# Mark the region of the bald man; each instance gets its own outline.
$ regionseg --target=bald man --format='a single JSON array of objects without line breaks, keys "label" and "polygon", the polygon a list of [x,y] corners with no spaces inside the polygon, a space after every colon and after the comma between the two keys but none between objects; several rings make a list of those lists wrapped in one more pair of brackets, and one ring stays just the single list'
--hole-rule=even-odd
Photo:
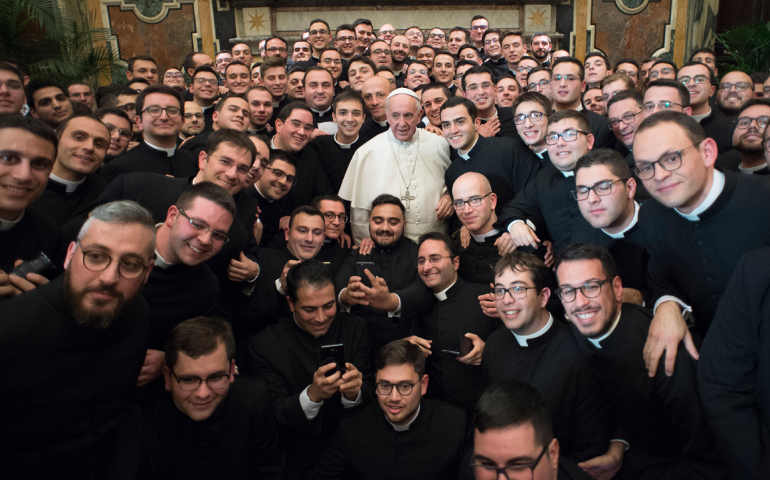
[{"label": "bald man", "polygon": [[375,76],[366,81],[362,86],[361,93],[368,114],[360,131],[359,135],[365,142],[377,135],[386,131],[388,127],[385,109],[385,101],[387,97],[394,88],[390,81],[383,77]]}]

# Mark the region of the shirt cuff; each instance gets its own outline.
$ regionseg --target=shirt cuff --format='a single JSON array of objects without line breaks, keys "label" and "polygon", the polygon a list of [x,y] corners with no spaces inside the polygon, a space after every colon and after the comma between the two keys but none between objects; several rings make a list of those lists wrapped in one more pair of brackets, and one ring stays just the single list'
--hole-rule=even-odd
[{"label": "shirt cuff", "polygon": [[275,283],[275,287],[279,294],[280,293],[282,295],[286,295],[286,294],[281,285],[280,278],[277,278],[274,283]]},{"label": "shirt cuff", "polygon": [[359,405],[362,401],[362,397],[361,390],[359,390],[356,399],[352,401],[347,399],[344,395],[345,394],[341,394],[341,402],[344,408],[351,408]]},{"label": "shirt cuff", "polygon": [[346,313],[350,313],[352,306],[348,305],[342,301],[342,294],[347,288],[348,287],[343,287],[340,291],[337,297],[338,305],[341,307],[342,311]]},{"label": "shirt cuff", "polygon": [[309,388],[308,385],[299,395],[299,399],[300,405],[305,415],[308,420],[313,420],[318,414],[323,404],[323,401],[317,402],[312,401],[307,393]]},{"label": "shirt cuff", "polygon": [[615,442],[620,443],[624,445],[624,452],[626,452],[630,450],[630,443],[627,441],[623,439],[617,438],[612,438],[614,439],[610,439],[610,443]]},{"label": "shirt cuff", "polygon": [[400,317],[401,315],[401,306],[402,306],[399,294],[395,294],[398,302],[397,306],[395,310],[391,312],[387,312],[387,317],[389,318]]},{"label": "shirt cuff", "polygon": [[511,233],[511,230],[514,225],[519,222],[524,222],[528,226],[534,231],[536,231],[536,228],[534,224],[529,219],[525,220],[517,219],[518,220],[514,220],[508,224],[507,229],[508,232]]},{"label": "shirt cuff", "polygon": [[688,312],[692,312],[692,307],[677,297],[670,295],[664,295],[657,299],[653,307],[653,316],[656,312],[656,311],[660,304],[667,301],[671,301],[675,302],[681,306],[682,310],[682,314]]}]

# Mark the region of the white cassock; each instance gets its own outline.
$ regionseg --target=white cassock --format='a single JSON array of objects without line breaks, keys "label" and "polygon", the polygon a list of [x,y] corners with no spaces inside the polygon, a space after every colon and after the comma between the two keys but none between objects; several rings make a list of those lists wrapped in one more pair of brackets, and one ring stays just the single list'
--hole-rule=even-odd
[{"label": "white cassock", "polygon": [[351,223],[353,236],[356,241],[369,237],[368,221],[372,200],[385,192],[401,199],[406,209],[405,236],[416,242],[420,235],[434,231],[446,232],[446,226],[436,217],[436,210],[440,197],[445,191],[444,174],[450,163],[449,145],[443,137],[418,128],[410,141],[404,142],[397,140],[390,130],[377,135],[356,151],[348,167],[339,192],[340,197],[351,202]]}]

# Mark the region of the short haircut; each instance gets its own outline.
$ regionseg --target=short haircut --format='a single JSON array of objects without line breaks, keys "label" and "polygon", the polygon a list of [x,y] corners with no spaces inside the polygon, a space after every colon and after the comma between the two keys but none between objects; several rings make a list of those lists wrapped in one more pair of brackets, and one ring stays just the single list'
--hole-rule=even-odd
[{"label": "short haircut", "polygon": [[371,208],[370,212],[374,210],[377,206],[388,204],[395,205],[399,207],[403,214],[405,214],[405,207],[399,198],[389,194],[380,194],[372,200]]},{"label": "short haircut", "polygon": [[466,109],[472,121],[475,121],[478,115],[478,110],[474,103],[470,100],[464,97],[456,96],[452,96],[447,99],[447,101],[441,106],[440,111],[442,112],[448,108],[452,108],[458,106],[464,106]]},{"label": "short haircut", "polygon": [[615,65],[614,69],[617,69],[619,65],[626,63],[634,65],[638,70],[640,67],[639,63],[634,59],[630,58],[622,58],[616,62]]},{"label": "short haircut", "polygon": [[678,69],[676,65],[673,61],[664,59],[658,59],[651,65],[650,70],[654,67],[659,64],[665,64],[671,66],[673,69],[676,76]]},{"label": "short haircut", "polygon": [[99,205],[90,211],[86,220],[81,227],[77,236],[78,241],[82,240],[93,222],[97,220],[107,223],[114,224],[138,224],[153,233],[152,238],[151,247],[148,254],[151,254],[154,250],[154,239],[155,223],[153,218],[149,211],[134,201],[126,200],[119,200]]},{"label": "short haircut", "polygon": [[[58,137],[61,137],[61,135],[67,127],[71,120],[78,118],[86,118],[94,121],[99,123],[103,125],[102,121],[95,114],[90,111],[83,113],[75,113],[61,122],[61,123],[57,125],[55,130]],[[109,137],[109,130],[108,135]]]},{"label": "short haircut", "polygon": [[502,31],[498,29],[494,28],[488,28],[484,33],[482,37],[482,41],[485,41],[487,36],[491,34],[497,34],[498,36],[498,40],[502,41]]},{"label": "short haircut", "polygon": [[524,60],[529,60],[531,61],[539,64],[539,62],[534,57],[527,55],[525,55],[520,58],[519,63]]},{"label": "short haircut", "polygon": [[552,76],[552,72],[550,68],[546,66],[540,65],[539,66],[532,68],[528,73],[528,78],[532,75],[539,72],[547,72],[550,79]]},{"label": "short haircut", "polygon": [[294,208],[290,214],[289,229],[292,226],[297,215],[302,214],[312,216],[316,216],[320,217],[323,222],[323,216],[321,212],[316,208],[312,206],[308,205],[301,205]]},{"label": "short haircut", "polygon": [[277,40],[281,41],[288,49],[288,43],[283,37],[274,35],[269,37],[265,40],[265,46],[272,40]]},{"label": "short haircut", "polygon": [[286,71],[286,62],[283,58],[279,57],[267,57],[264,61],[259,67],[260,72],[260,76],[264,77],[267,71],[272,68],[282,68]]},{"label": "short haircut", "polygon": [[711,68],[706,64],[702,62],[695,61],[691,61],[682,65],[677,72],[677,76],[681,71],[681,70],[687,67],[694,66],[701,66],[707,69],[711,85],[717,86],[719,82],[718,79]]},{"label": "short haircut", "polygon": [[308,31],[312,25],[316,23],[321,23],[325,25],[328,30],[331,30],[329,25],[328,22],[322,19],[318,18],[311,20],[308,25]]},{"label": "short haircut", "polygon": [[214,68],[209,65],[203,65],[196,67],[191,77],[192,78],[194,79],[199,73],[206,72],[210,73],[218,77],[218,74]]},{"label": "short haircut", "polygon": [[579,68],[579,73],[578,75],[581,81],[584,79],[584,64],[578,59],[574,57],[570,56],[566,56],[564,57],[560,57],[553,61],[552,66],[552,70],[555,70],[556,66],[563,63],[571,63],[577,65]]},{"label": "short haircut", "polygon": [[291,300],[296,301],[298,297],[297,294],[299,289],[304,286],[310,286],[316,289],[322,288],[328,285],[334,286],[333,277],[328,267],[321,262],[315,259],[310,259],[301,262],[291,267],[286,276],[286,294]]},{"label": "short haircut", "polygon": [[446,99],[452,98],[452,93],[446,85],[434,82],[430,82],[432,83],[421,85],[423,93],[428,90],[438,89],[442,90]]},{"label": "short haircut", "polygon": [[358,18],[360,19],[356,19],[353,23],[353,26],[356,27],[360,25],[368,25],[368,26],[373,28],[373,26],[371,20],[364,18]]},{"label": "short haircut", "polygon": [[618,275],[615,260],[607,248],[603,246],[590,244],[573,244],[566,247],[558,256],[555,263],[554,271],[557,271],[559,266],[564,262],[578,260],[593,260],[595,259],[600,261],[605,274],[608,280],[611,280]]},{"label": "short haircut", "polygon": [[564,110],[552,112],[549,116],[548,121],[549,125],[567,119],[574,119],[578,124],[579,128],[592,133],[589,123],[584,113],[576,110]]},{"label": "short haircut", "polygon": [[249,138],[248,134],[246,133],[231,129],[226,128],[222,128],[211,133],[208,137],[206,148],[207,155],[213,154],[222,143],[229,143],[239,148],[249,151],[251,158],[251,163],[252,165],[257,154],[256,148],[253,143]]},{"label": "short haircut", "polygon": [[228,70],[232,67],[237,66],[242,66],[246,68],[248,70],[250,70],[250,67],[244,63],[238,60],[233,60],[227,65],[224,71],[225,75],[226,75]]},{"label": "short haircut", "polygon": [[66,89],[62,85],[57,83],[53,81],[39,80],[32,80],[27,87],[27,97],[29,106],[31,110],[35,110],[35,106],[34,95],[35,92],[44,88],[53,87],[59,88],[66,97]]},{"label": "short haircut", "polygon": [[454,32],[458,31],[462,32],[465,36],[466,40],[471,37],[470,36],[469,31],[465,28],[458,26],[456,26],[449,30],[447,37],[448,37]]},{"label": "short haircut", "polygon": [[332,111],[336,113],[337,107],[340,102],[347,101],[355,101],[360,103],[363,110],[364,106],[364,102],[360,93],[351,89],[345,89],[339,94],[335,96],[332,105]]},{"label": "short haircut", "polygon": [[229,92],[224,95],[220,97],[219,101],[214,105],[214,111],[219,112],[224,108],[225,103],[231,99],[235,98],[240,99],[248,103],[244,95],[236,94],[232,92]]},{"label": "short haircut", "polygon": [[611,67],[609,60],[606,55],[602,52],[597,50],[598,51],[593,51],[586,55],[585,59],[584,60],[584,65],[587,60],[592,57],[598,57],[602,59],[604,63],[606,68],[609,70]]},{"label": "short haircut", "polygon": [[433,51],[434,55],[434,57],[437,51],[433,46],[426,44],[423,45],[419,46],[417,49],[417,51],[424,49],[429,49]]},{"label": "short haircut", "polygon": [[355,32],[355,27],[351,24],[342,24],[337,27],[335,35],[335,36],[340,33],[338,32],[345,31],[350,31]]},{"label": "short haircut", "polygon": [[643,120],[635,133],[637,136],[645,130],[665,123],[674,123],[683,129],[687,137],[694,145],[698,145],[706,138],[705,131],[698,121],[685,113],[671,110],[666,110],[655,113]]},{"label": "short haircut", "polygon": [[529,91],[521,94],[517,97],[512,106],[512,111],[515,113],[520,104],[526,102],[532,102],[540,104],[543,108],[546,115],[550,114],[552,110],[552,105],[551,100],[542,94],[538,92],[534,91]]},{"label": "short haircut", "polygon": [[0,130],[10,128],[23,130],[42,139],[43,140],[52,144],[54,148],[53,161],[56,157],[56,150],[58,146],[58,137],[55,131],[42,121],[30,116],[23,116],[19,114],[6,114],[0,116]]},{"label": "short haircut", "polygon": [[143,78],[135,78],[127,82],[126,86],[129,86],[133,84],[138,83],[143,84],[149,86],[151,85],[149,81],[147,79]]},{"label": "short haircut", "polygon": [[549,43],[553,44],[552,39],[550,35],[544,32],[536,32],[532,34],[530,38],[530,44],[531,44],[535,37],[544,36],[548,38],[549,42]]},{"label": "short haircut", "polygon": [[679,98],[683,108],[689,106],[690,106],[690,95],[688,89],[680,82],[675,80],[667,79],[661,79],[650,82],[645,89],[645,94],[650,89],[656,87],[665,87],[674,88],[678,93]]},{"label": "short haircut", "polygon": [[205,181],[187,187],[178,197],[175,204],[178,208],[188,209],[196,198],[203,198],[212,202],[218,205],[235,217],[236,207],[233,199],[229,192],[222,187],[211,182]]},{"label": "short haircut", "polygon": [[641,92],[635,89],[628,89],[617,92],[607,103],[607,111],[609,111],[610,106],[618,102],[628,99],[633,99],[641,109],[643,102],[643,96]]},{"label": "short haircut", "polygon": [[181,114],[184,114],[184,100],[179,90],[163,85],[153,85],[148,87],[138,94],[135,103],[137,115],[141,115],[144,108],[145,99],[149,94],[158,93],[168,95],[173,97],[178,101]]},{"label": "short haircut", "polygon": [[120,117],[128,122],[131,127],[129,128],[133,128],[133,121],[125,111],[117,108],[100,108],[94,113],[95,117],[101,121],[103,121],[106,115],[114,115]]},{"label": "short haircut", "polygon": [[360,55],[354,55],[349,61],[344,73],[346,77],[347,77],[350,66],[355,62],[365,63],[370,66],[373,72],[377,71],[376,70],[376,66],[372,60],[369,57]]},{"label": "short haircut", "polygon": [[697,54],[702,53],[710,54],[716,58],[717,57],[716,53],[713,49],[705,47],[700,47],[693,51],[689,58],[689,61],[693,61],[693,59]]},{"label": "short haircut", "polygon": [[[269,158],[264,160],[263,165],[267,166],[272,165],[276,160],[280,160],[286,163],[290,164],[296,168],[296,161],[294,156],[283,150],[274,149],[270,149],[270,153]],[[269,140],[265,142],[269,147]]]},{"label": "short haircut", "polygon": [[635,88],[633,81],[626,75],[622,73],[614,73],[604,78],[600,83],[600,89],[607,85],[614,82],[619,81],[623,82],[625,86],[625,89],[631,89]]},{"label": "short haircut", "polygon": [[470,44],[465,43],[467,44],[461,45],[458,49],[458,56],[460,56],[462,51],[466,50],[467,49],[472,49],[480,59],[481,56],[476,47]]},{"label": "short haircut", "polygon": [[293,111],[298,110],[303,110],[309,112],[312,116],[312,110],[304,102],[298,101],[293,101],[284,106],[279,112],[277,118],[284,122],[290,117]]},{"label": "short haircut", "polygon": [[500,81],[505,80],[513,80],[516,84],[520,91],[521,90],[521,86],[518,81],[513,75],[509,74],[505,74],[497,77],[496,84],[499,84]]},{"label": "short haircut", "polygon": [[127,70],[133,72],[134,65],[137,60],[148,61],[154,63],[157,69],[158,63],[153,57],[145,55],[140,55],[129,58],[128,63]]},{"label": "short haircut", "polygon": [[494,276],[498,277],[506,270],[510,270],[514,272],[529,272],[535,287],[539,294],[544,288],[553,286],[553,274],[551,269],[546,266],[542,259],[531,253],[516,250],[511,253],[505,255],[500,258],[495,265],[494,270]]},{"label": "short haircut", "polygon": [[486,20],[488,23],[488,19],[485,16],[481,15],[474,15],[471,20],[471,24],[473,21],[480,20]]},{"label": "short haircut", "polygon": [[435,231],[422,234],[418,239],[418,248],[425,242],[429,240],[433,240],[442,242],[452,258],[456,257],[457,253],[455,250],[454,242],[450,238],[449,236],[441,232]]},{"label": "short haircut", "polygon": [[169,334],[165,347],[165,362],[169,369],[174,370],[180,352],[194,359],[214,352],[220,344],[224,344],[228,363],[235,358],[236,348],[235,340],[230,324],[221,318],[198,316],[184,321],[175,326]]},{"label": "short haircut", "polygon": [[517,36],[521,38],[523,43],[523,33],[520,31],[505,31],[504,33],[503,31],[501,38],[501,42],[506,38],[510,36]]},{"label": "short haircut", "polygon": [[764,106],[770,108],[770,99],[764,98],[752,98],[747,101],[740,109],[738,112],[738,116],[746,110],[751,107],[759,105]]},{"label": "short haircut", "polygon": [[404,339],[398,339],[390,342],[383,346],[377,353],[375,360],[375,372],[390,366],[396,366],[408,364],[412,366],[421,379],[425,372],[425,356],[417,346]]},{"label": "short haircut", "polygon": [[477,74],[488,74],[490,77],[490,81],[494,82],[494,75],[491,69],[484,65],[478,65],[473,67],[472,67],[466,71],[463,75],[462,80],[462,86],[464,91],[466,88],[468,75]]},{"label": "short haircut", "polygon": [[20,69],[14,65],[8,62],[4,61],[0,61],[0,71],[5,71],[10,72],[18,77],[19,81],[23,83],[23,78],[24,76]]},{"label": "short haircut", "polygon": [[575,174],[582,168],[587,168],[596,165],[603,165],[607,167],[611,173],[619,178],[626,179],[631,178],[632,174],[629,165],[621,155],[615,150],[607,148],[600,148],[588,152],[577,161],[575,168]]},{"label": "short haircut", "polygon": [[339,195],[335,194],[328,194],[324,195],[321,195],[314,198],[311,202],[312,206],[320,211],[320,205],[322,201],[331,201],[340,203],[344,205],[344,200]]},{"label": "short haircut", "polygon": [[553,437],[553,431],[551,415],[543,397],[534,387],[526,383],[513,380],[508,382],[492,384],[484,390],[476,404],[473,414],[473,423],[478,431],[482,433],[487,431],[530,424],[533,428],[536,444],[545,448]]},{"label": "short haircut", "polygon": [[326,69],[322,67],[318,66],[314,66],[307,68],[303,81],[304,85],[307,81],[309,74],[313,72],[323,72],[324,74],[328,74],[330,77],[332,82],[334,82],[334,78],[332,74]]}]

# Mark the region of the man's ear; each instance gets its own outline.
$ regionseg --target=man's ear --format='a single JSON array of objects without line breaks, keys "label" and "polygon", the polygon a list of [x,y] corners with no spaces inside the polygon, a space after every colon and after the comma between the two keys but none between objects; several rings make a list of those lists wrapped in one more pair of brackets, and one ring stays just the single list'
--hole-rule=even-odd
[{"label": "man's ear", "polygon": [[170,370],[168,366],[164,364],[162,367],[162,372],[164,380],[165,390],[167,391],[171,391],[171,379]]},{"label": "man's ear", "polygon": [[419,382],[421,390],[421,396],[425,396],[427,392],[429,383],[429,378],[428,374],[423,374],[423,375]]},{"label": "man's ear", "polygon": [[74,252],[77,247],[76,241],[72,241],[68,246],[65,259],[64,264],[63,266],[65,270],[68,269],[69,266],[71,262]]},{"label": "man's ear", "polygon": [[718,156],[718,147],[714,139],[707,137],[699,144],[698,148],[700,152],[703,162],[706,167],[713,167],[715,163]]},{"label": "man's ear", "polygon": [[586,135],[587,149],[590,151],[593,147],[595,143],[595,138],[593,134],[594,133],[589,133],[587,134]]},{"label": "man's ear", "polygon": [[204,170],[206,166],[208,159],[208,155],[205,150],[201,150],[199,154],[198,161],[199,170]]},{"label": "man's ear", "polygon": [[552,293],[550,288],[549,287],[545,287],[540,291],[539,295],[540,297],[540,307],[545,308]]},{"label": "man's ear", "polygon": [[547,448],[548,452],[548,457],[551,468],[555,471],[558,471],[560,448],[559,443],[557,438],[553,438]]}]

